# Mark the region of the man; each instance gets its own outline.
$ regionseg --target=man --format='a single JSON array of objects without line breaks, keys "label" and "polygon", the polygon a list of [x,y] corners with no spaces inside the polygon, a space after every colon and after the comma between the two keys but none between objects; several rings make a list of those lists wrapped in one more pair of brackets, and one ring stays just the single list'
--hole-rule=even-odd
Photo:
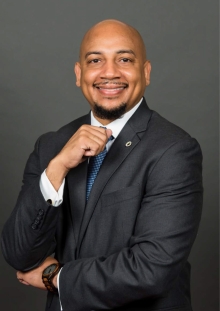
[{"label": "man", "polygon": [[[72,122],[54,133],[48,133],[39,138],[25,168],[23,186],[15,208],[5,226],[2,235],[2,251],[8,263],[18,270],[17,277],[21,283],[48,290],[48,296],[46,310],[58,311],[62,307],[63,311],[104,310],[175,310],[188,311],[192,310],[190,299],[190,266],[187,259],[196,236],[201,214],[202,199],[201,152],[197,142],[185,132],[149,109],[143,97],[145,88],[150,82],[151,65],[147,59],[143,41],[139,33],[132,27],[115,20],[106,20],[92,27],[86,34],[81,45],[79,62],[75,64],[76,83],[81,89],[91,108],[91,113]],[[55,252],[54,258],[49,256]]]}]

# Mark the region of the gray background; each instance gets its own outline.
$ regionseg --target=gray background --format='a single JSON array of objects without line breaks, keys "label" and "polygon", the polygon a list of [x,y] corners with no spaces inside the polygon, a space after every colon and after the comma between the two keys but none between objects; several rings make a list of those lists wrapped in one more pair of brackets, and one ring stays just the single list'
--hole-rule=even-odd
[{"label": "gray background", "polygon": [[[75,85],[75,78],[73,74],[73,64],[77,59],[80,40],[87,29],[95,23],[106,18],[115,18],[131,24],[140,31],[147,46],[148,56],[152,63],[152,78],[150,87],[146,90],[146,98],[150,107],[187,131],[200,142],[204,156],[204,182],[205,192],[203,216],[198,236],[190,256],[192,267],[192,298],[195,311],[218,311],[218,305],[218,138],[218,90],[219,86],[218,73],[218,1],[168,0],[137,1],[122,0],[118,1],[84,0],[76,1],[40,0],[36,1],[20,0],[0,0],[0,7],[0,97],[0,122],[1,162],[0,230],[12,210],[20,188],[24,165],[37,137],[46,131],[55,130],[88,111],[88,106],[80,91]],[[0,308],[6,310],[38,311],[44,309],[45,292],[19,284],[15,277],[15,271],[8,266],[1,255]]]}]

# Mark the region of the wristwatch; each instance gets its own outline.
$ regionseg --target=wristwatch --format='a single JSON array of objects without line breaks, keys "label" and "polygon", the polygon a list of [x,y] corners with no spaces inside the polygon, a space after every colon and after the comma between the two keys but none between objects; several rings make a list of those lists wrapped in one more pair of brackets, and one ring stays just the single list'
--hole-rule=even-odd
[{"label": "wristwatch", "polygon": [[58,274],[60,270],[63,265],[62,265],[59,263],[54,263],[45,268],[42,274],[42,280],[44,284],[48,291],[55,293],[58,293],[58,289],[53,285],[53,278]]}]

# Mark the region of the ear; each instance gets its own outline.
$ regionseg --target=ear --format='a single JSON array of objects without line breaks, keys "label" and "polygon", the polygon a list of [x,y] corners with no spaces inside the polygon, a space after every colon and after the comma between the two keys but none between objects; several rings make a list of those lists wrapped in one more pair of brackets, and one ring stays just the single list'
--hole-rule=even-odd
[{"label": "ear", "polygon": [[151,64],[149,60],[147,60],[144,64],[144,69],[145,77],[146,85],[147,87],[150,83],[150,78],[151,68]]},{"label": "ear", "polygon": [[79,88],[81,85],[81,67],[79,62],[76,62],[74,69],[76,77],[76,84]]}]

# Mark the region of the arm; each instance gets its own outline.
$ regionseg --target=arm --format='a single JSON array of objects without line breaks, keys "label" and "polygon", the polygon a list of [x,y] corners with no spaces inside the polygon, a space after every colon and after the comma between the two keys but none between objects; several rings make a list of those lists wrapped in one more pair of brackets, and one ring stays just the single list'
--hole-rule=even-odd
[{"label": "arm", "polygon": [[[42,137],[36,142],[34,150],[28,160],[24,171],[23,180],[23,185],[17,200],[15,207],[5,225],[2,234],[2,252],[7,262],[16,269],[26,271],[32,269],[41,264],[42,261],[48,256],[53,253],[56,245],[55,238],[56,224],[60,209],[51,205],[45,201],[39,186],[41,173],[45,168],[41,167],[39,155],[39,151],[41,147],[41,140],[45,139]],[[39,220],[39,224],[34,224],[35,220]]]},{"label": "arm", "polygon": [[[55,236],[59,214],[62,205],[56,207],[46,202],[40,189],[40,176],[45,169],[42,164],[42,159],[48,151],[43,137],[36,142],[34,151],[30,156],[27,162],[24,173],[23,181],[23,185],[15,207],[11,215],[5,225],[2,234],[2,251],[5,258],[8,263],[17,270],[24,271],[28,271],[36,268],[50,255],[54,252],[56,245]],[[62,149],[50,162],[46,172],[49,179],[57,191],[60,187],[63,180],[70,169],[72,169],[87,158],[88,156],[95,155],[102,151],[112,131],[101,128],[93,127],[89,125],[83,125],[70,139]]]}]

